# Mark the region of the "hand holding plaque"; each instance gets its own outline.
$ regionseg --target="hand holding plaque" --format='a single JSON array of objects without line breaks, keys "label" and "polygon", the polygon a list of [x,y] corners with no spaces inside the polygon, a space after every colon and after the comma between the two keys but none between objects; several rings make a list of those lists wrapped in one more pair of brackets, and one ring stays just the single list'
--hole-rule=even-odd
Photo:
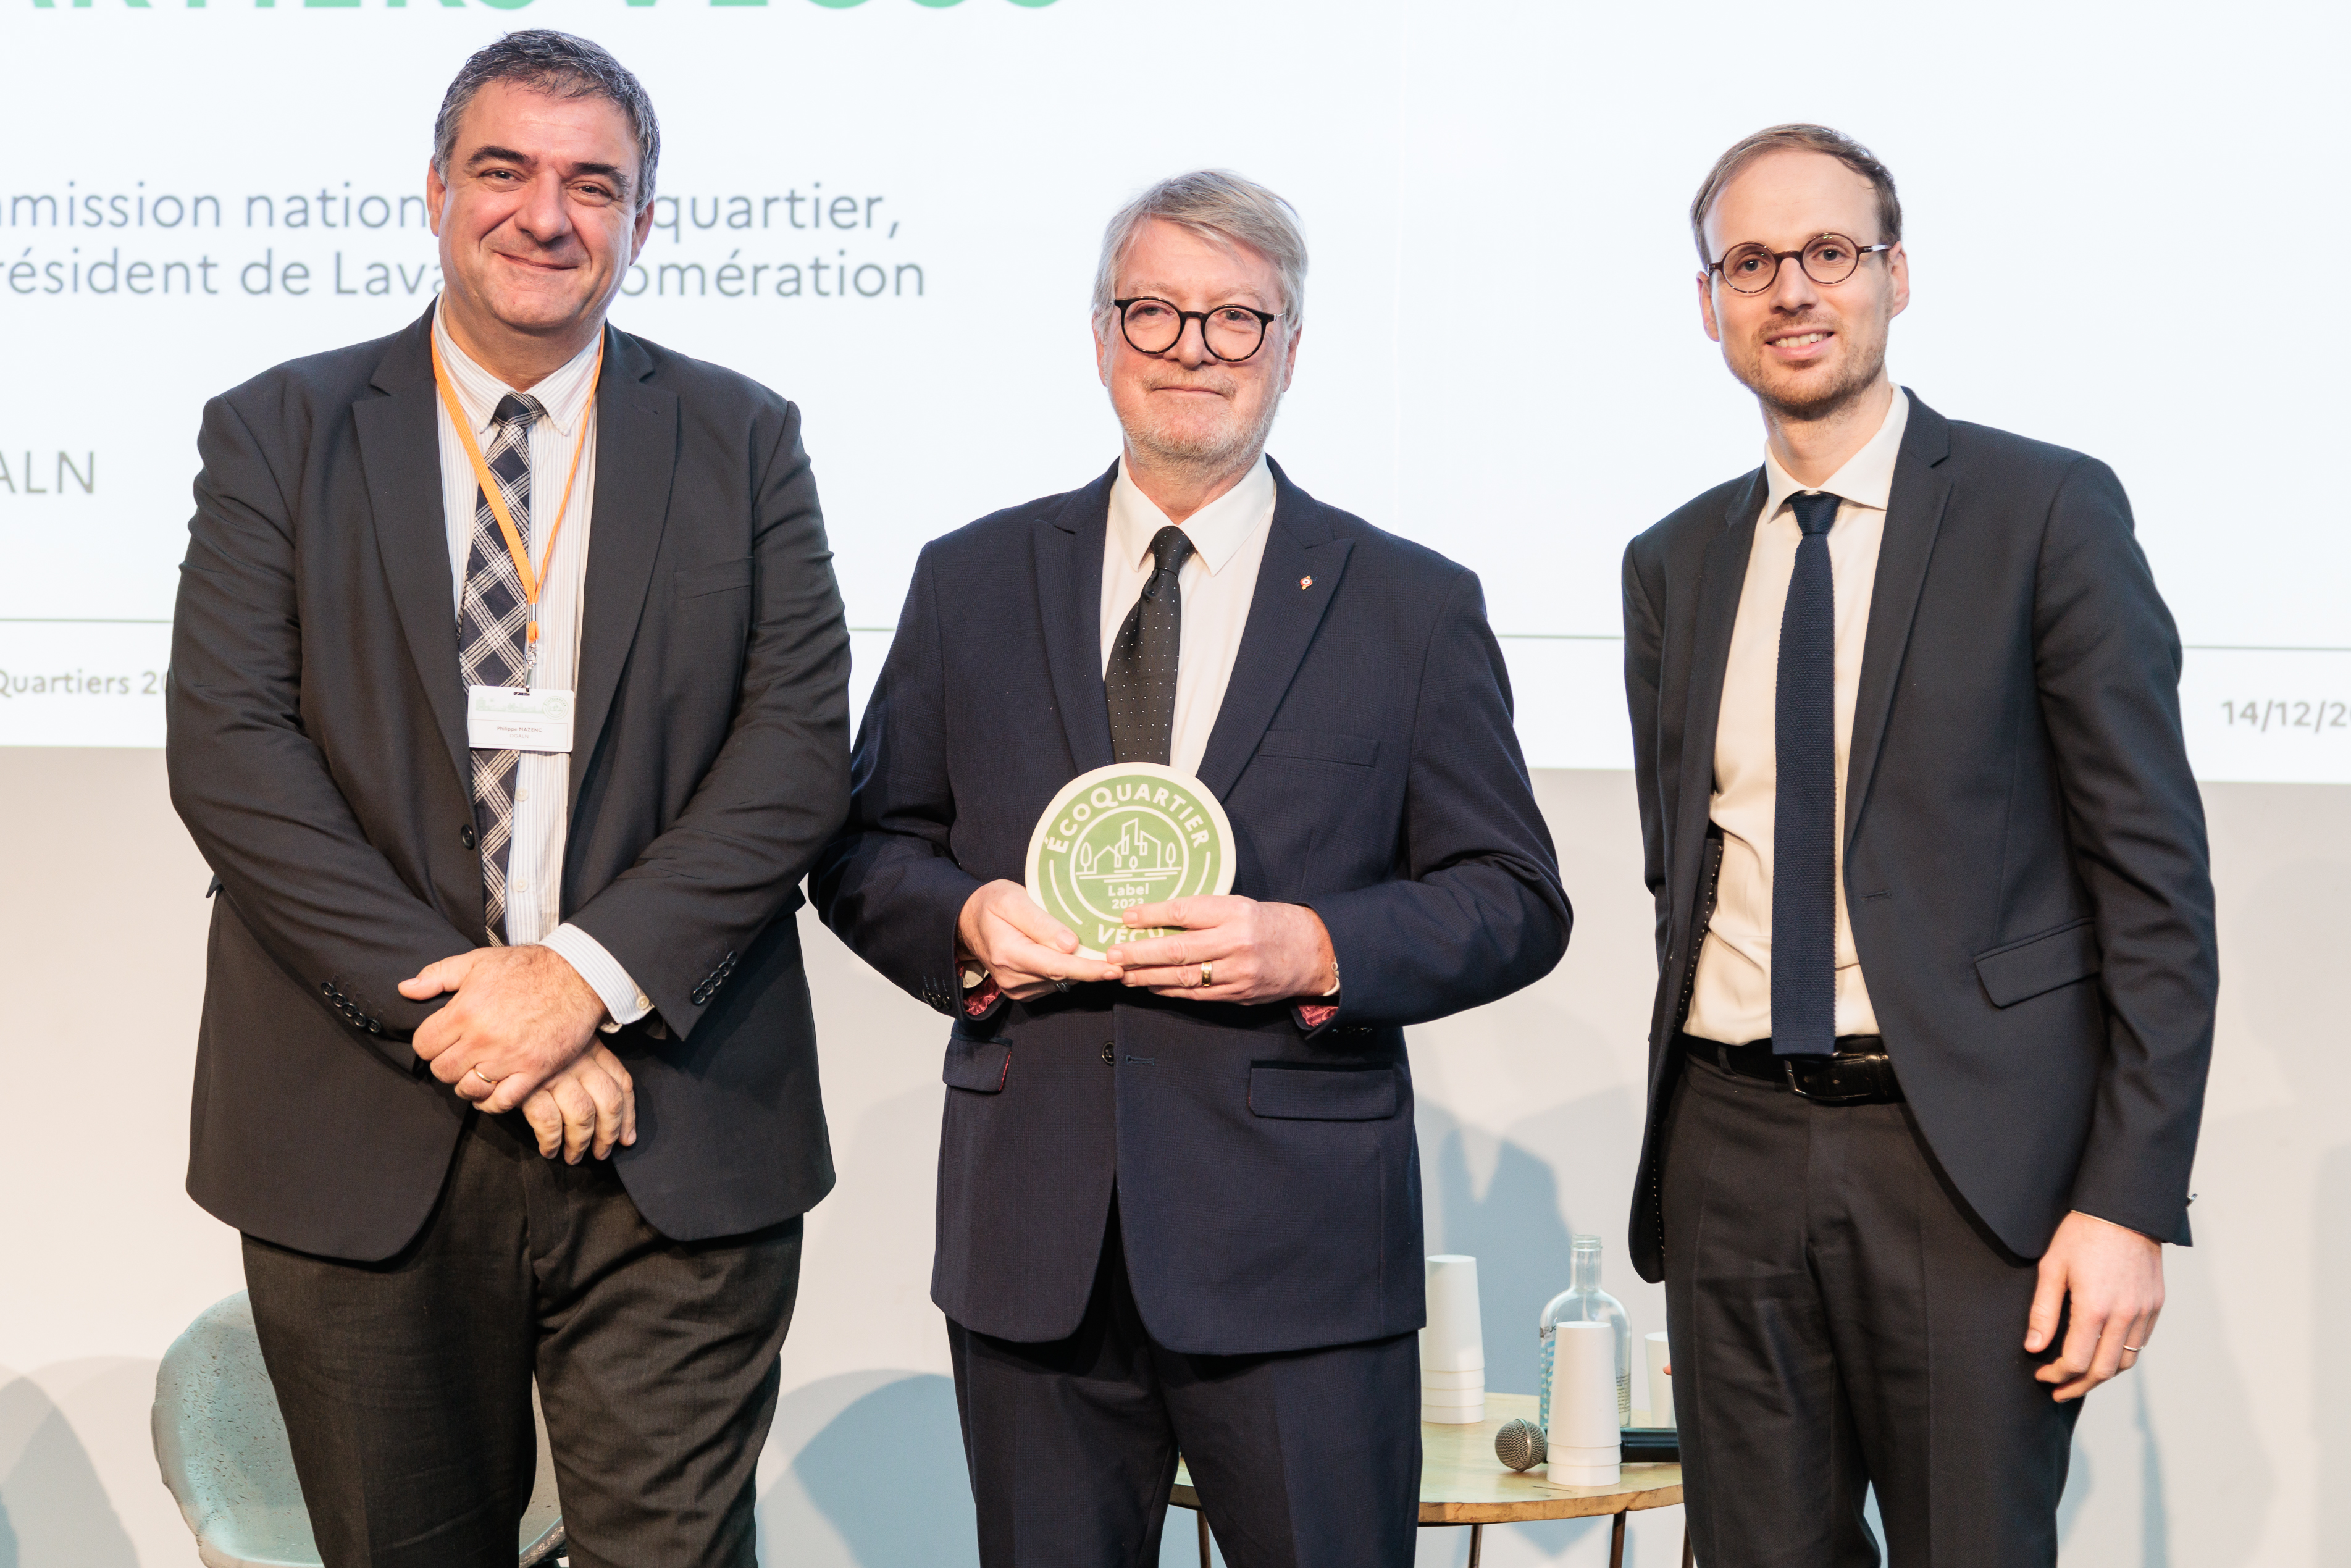
[{"label": "hand holding plaque", "polygon": [[1035,825],[1026,861],[1026,890],[1040,907],[1079,936],[1079,956],[1100,959],[1109,946],[1166,934],[1165,928],[1135,928],[1126,919],[1126,911],[1191,897],[1228,894],[1235,872],[1231,825],[1217,798],[1196,779],[1164,765],[1132,761],[1092,770],[1064,785]]},{"label": "hand holding plaque", "polygon": [[1057,795],[1033,831],[1026,865],[1028,894],[1049,918],[1077,935],[1077,959],[1106,957],[1123,984],[1165,996],[1207,1002],[1253,1002],[1322,994],[1336,985],[1335,961],[1322,921],[1311,909],[1230,895],[1236,867],[1232,830],[1219,801],[1196,779],[1162,765],[1136,762],[1102,768],[1072,780]]}]

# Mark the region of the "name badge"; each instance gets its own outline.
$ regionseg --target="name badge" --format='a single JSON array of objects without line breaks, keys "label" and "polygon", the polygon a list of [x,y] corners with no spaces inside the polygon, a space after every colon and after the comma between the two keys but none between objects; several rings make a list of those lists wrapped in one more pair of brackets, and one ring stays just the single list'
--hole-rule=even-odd
[{"label": "name badge", "polygon": [[477,685],[468,687],[468,744],[474,749],[567,754],[572,749],[575,694],[565,690],[536,690]]}]

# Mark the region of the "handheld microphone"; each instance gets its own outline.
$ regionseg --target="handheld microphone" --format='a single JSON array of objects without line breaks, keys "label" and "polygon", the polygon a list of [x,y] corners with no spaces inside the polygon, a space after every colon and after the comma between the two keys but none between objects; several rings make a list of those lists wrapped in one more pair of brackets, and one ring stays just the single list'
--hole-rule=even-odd
[{"label": "handheld microphone", "polygon": [[1547,1446],[1543,1430],[1521,1417],[1503,1423],[1495,1435],[1496,1456],[1508,1469],[1522,1472],[1546,1460]]}]

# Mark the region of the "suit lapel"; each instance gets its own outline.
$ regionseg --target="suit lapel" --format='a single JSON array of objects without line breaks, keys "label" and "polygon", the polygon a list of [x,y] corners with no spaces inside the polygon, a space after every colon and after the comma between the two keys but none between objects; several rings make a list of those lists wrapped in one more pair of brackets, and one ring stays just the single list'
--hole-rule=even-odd
[{"label": "suit lapel", "polygon": [[1350,540],[1332,537],[1320,504],[1289,481],[1278,465],[1270,465],[1277,487],[1277,502],[1239,649],[1200,768],[1201,783],[1221,799],[1232,788],[1273,718],[1334,594],[1353,546]]},{"label": "suit lapel", "polygon": [[437,403],[428,343],[433,316],[430,310],[388,350],[372,381],[386,396],[361,400],[351,407],[385,578],[416,668],[456,777],[471,789],[463,685],[458,664],[456,615],[440,460]]},{"label": "suit lapel", "polygon": [[598,460],[584,591],[578,675],[573,763],[569,772],[569,802],[574,809],[642,616],[658,549],[664,533],[677,455],[678,410],[675,393],[643,383],[653,371],[652,359],[634,340],[608,327],[606,362],[596,393]]},{"label": "suit lapel", "polygon": [[[1709,816],[1720,706],[1729,654],[1761,509],[1769,487],[1760,468],[1729,505],[1722,529],[1708,546],[1701,563],[1682,730],[1676,837],[1677,878],[1695,874]],[[1677,900],[1677,907],[1689,907],[1696,892],[1692,884],[1688,900]]]},{"label": "suit lapel", "polygon": [[1884,739],[1890,706],[1932,551],[1952,486],[1949,475],[1939,466],[1949,453],[1949,423],[1914,396],[1894,475],[1875,579],[1850,740],[1844,831],[1849,848],[1862,811]]},{"label": "suit lapel", "polygon": [[1101,592],[1109,497],[1118,471],[1116,465],[1093,483],[1071,494],[1058,514],[1037,527],[1032,535],[1039,605],[1050,671],[1071,757],[1078,774],[1108,765],[1113,758],[1102,663]]}]

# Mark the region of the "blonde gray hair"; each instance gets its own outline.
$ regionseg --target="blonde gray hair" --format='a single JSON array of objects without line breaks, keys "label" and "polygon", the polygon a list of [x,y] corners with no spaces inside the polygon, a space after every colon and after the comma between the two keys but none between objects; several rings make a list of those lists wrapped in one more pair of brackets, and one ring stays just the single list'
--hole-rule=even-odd
[{"label": "blonde gray hair", "polygon": [[1832,128],[1797,121],[1771,127],[1749,135],[1726,151],[1710,170],[1689,207],[1689,220],[1693,238],[1702,265],[1717,259],[1708,255],[1703,227],[1712,206],[1726,186],[1754,160],[1778,151],[1811,152],[1833,157],[1871,183],[1876,196],[1879,230],[1874,240],[1865,235],[1848,236],[1866,244],[1896,244],[1902,239],[1902,209],[1893,177],[1883,162],[1858,141]]},{"label": "blonde gray hair", "polygon": [[1225,170],[1206,170],[1173,176],[1153,185],[1115,214],[1105,230],[1093,294],[1092,311],[1098,332],[1112,311],[1118,271],[1139,230],[1150,220],[1164,220],[1219,245],[1245,245],[1265,256],[1276,267],[1280,280],[1283,323],[1294,334],[1301,319],[1307,251],[1296,212],[1287,201],[1267,188]]}]

